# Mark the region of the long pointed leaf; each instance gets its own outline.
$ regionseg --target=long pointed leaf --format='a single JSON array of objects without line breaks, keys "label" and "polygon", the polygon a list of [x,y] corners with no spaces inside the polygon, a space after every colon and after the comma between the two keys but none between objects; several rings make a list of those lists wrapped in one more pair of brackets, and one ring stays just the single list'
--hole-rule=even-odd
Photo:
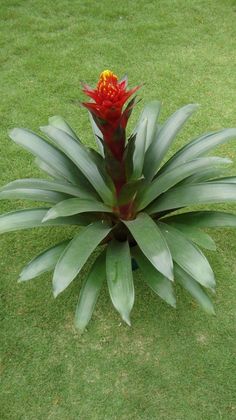
[{"label": "long pointed leaf", "polygon": [[132,162],[132,173],[130,179],[131,180],[136,180],[142,176],[143,166],[144,163],[145,149],[147,133],[147,125],[148,121],[146,117],[142,122],[136,135],[134,139],[133,145]]},{"label": "long pointed leaf", "polygon": [[193,175],[188,177],[182,181],[179,185],[183,185],[196,183],[200,183],[208,181],[213,181],[214,183],[214,178],[220,177],[225,172],[227,168],[222,167],[218,166],[220,167],[211,168],[211,167],[203,169],[199,172],[198,172]]},{"label": "long pointed leaf", "polygon": [[56,180],[65,180],[65,177],[64,177],[57,171],[42,160],[37,157],[36,157],[34,161],[36,165],[40,170],[44,172],[51,177]]},{"label": "long pointed leaf", "polygon": [[236,182],[236,177],[234,176],[230,176],[228,177],[224,177],[208,181],[211,182],[224,183],[228,184],[226,183],[231,183],[235,184]]},{"label": "long pointed leaf", "polygon": [[83,332],[90,320],[92,316],[103,282],[106,277],[106,263],[105,252],[102,252],[97,258],[90,271],[83,283],[80,293],[75,315],[75,326],[79,331]]},{"label": "long pointed leaf", "polygon": [[62,181],[58,181],[42,179],[32,178],[26,179],[21,179],[13,181],[2,187],[0,191],[4,191],[20,189],[40,189],[44,190],[61,192],[66,194],[75,196],[81,198],[91,198],[91,196],[82,190],[75,186],[69,183]]},{"label": "long pointed leaf", "polygon": [[13,200],[15,199],[36,201],[40,202],[53,203],[57,203],[70,197],[69,195],[53,191],[39,189],[21,188],[16,188],[18,189],[13,189],[2,191],[0,193],[0,200]]},{"label": "long pointed leaf", "polygon": [[132,249],[132,254],[137,262],[138,266],[141,270],[144,278],[149,287],[158,295],[169,304],[174,307],[176,307],[176,301],[173,289],[172,282],[164,276],[158,271],[155,268],[137,247]]},{"label": "long pointed leaf", "polygon": [[199,283],[206,287],[211,288],[211,289],[215,287],[215,281],[214,274],[207,259],[201,251],[181,234],[178,230],[169,225],[164,224],[159,222],[158,224],[167,242],[172,255],[174,261],[185,271],[191,276]]},{"label": "long pointed leaf", "polygon": [[199,246],[210,250],[216,250],[216,245],[213,239],[206,233],[198,229],[197,228],[187,224],[176,223],[172,222],[174,223],[168,223],[176,229],[180,231],[185,237],[195,243]]},{"label": "long pointed leaf", "polygon": [[236,227],[236,216],[235,214],[217,211],[192,211],[194,212],[189,212],[176,215],[162,219],[163,222],[170,223],[181,223],[196,227],[205,227],[210,228],[212,227],[217,228],[224,227],[222,228],[229,227]]},{"label": "long pointed leaf", "polygon": [[162,211],[171,209],[175,209],[195,204],[234,202],[236,201],[236,184],[232,183],[226,183],[228,184],[213,182],[209,183],[203,183],[186,185],[174,188],[164,194],[155,201],[151,205],[147,207],[146,211],[150,214]]},{"label": "long pointed leaf", "polygon": [[70,217],[56,219],[56,220],[48,221],[45,223],[41,223],[50,208],[36,208],[34,209],[28,209],[10,212],[5,214],[0,215],[0,234],[7,232],[38,227],[44,227],[54,225],[86,225],[92,220],[86,215],[78,215]]},{"label": "long pointed leaf", "polygon": [[153,140],[148,149],[145,156],[144,169],[144,174],[147,179],[150,180],[154,177],[158,170],[163,158],[171,145],[176,136],[184,124],[197,108],[197,105],[193,104],[185,106],[175,112],[166,122],[158,133],[156,139]]},{"label": "long pointed leaf", "polygon": [[214,308],[212,303],[209,297],[208,296],[199,284],[187,273],[179,266],[176,264],[174,265],[175,277],[176,279],[181,286],[186,289],[207,313],[211,314],[215,314]]},{"label": "long pointed leaf", "polygon": [[211,132],[203,135],[193,140],[179,150],[175,155],[171,157],[161,169],[161,172],[163,172],[181,164],[182,163],[196,158],[205,154],[209,151],[218,146],[236,137],[236,128],[231,128],[227,129],[221,130],[217,132]]},{"label": "long pointed leaf", "polygon": [[58,145],[58,146],[74,163],[89,181],[93,186],[102,199],[108,204],[112,204],[114,199],[113,194],[111,190],[107,185],[108,181],[102,168],[97,166],[98,163],[96,159],[94,159],[94,155],[90,153],[83,145],[77,142],[70,136],[66,133],[61,130],[51,126],[47,126],[45,127],[41,127],[41,130]]},{"label": "long pointed leaf", "polygon": [[9,134],[11,139],[16,143],[28,150],[37,157],[43,161],[57,173],[59,173],[59,175],[73,183],[76,183],[78,176],[78,171],[76,167],[73,162],[60,151],[52,145],[42,138],[36,134],[28,130],[19,128],[14,128]]},{"label": "long pointed leaf", "polygon": [[145,106],[141,114],[137,125],[133,133],[134,134],[136,135],[139,131],[143,120],[147,119],[147,127],[145,145],[145,149],[146,151],[152,142],[156,133],[157,123],[161,108],[161,103],[158,101],[154,100],[145,105]]},{"label": "long pointed leaf", "polygon": [[80,142],[80,141],[73,129],[70,126],[61,116],[52,116],[54,117],[50,117],[48,121],[49,121],[49,125],[51,125],[57,128],[62,130],[68,134],[76,140]]},{"label": "long pointed leaf", "polygon": [[138,200],[138,210],[142,210],[144,208],[160,195],[172,187],[177,184],[185,178],[197,172],[201,172],[205,168],[210,166],[219,165],[223,165],[228,164],[233,162],[229,159],[222,158],[216,157],[209,157],[207,158],[202,158],[196,159],[192,161],[184,163],[180,166],[176,167],[169,171],[166,171],[162,174],[154,179],[151,184],[146,187],[141,196]]},{"label": "long pointed leaf", "polygon": [[102,221],[91,223],[91,224],[85,228],[78,234],[74,238],[69,244],[61,256],[55,268],[53,279],[53,291],[55,297],[60,293],[70,284],[80,271],[91,254],[99,244],[107,235],[111,229],[107,224]]},{"label": "long pointed leaf", "polygon": [[77,198],[69,198],[59,203],[51,208],[48,212],[46,216],[43,221],[44,222],[47,220],[54,219],[58,217],[65,217],[81,213],[90,212],[107,212],[111,213],[113,209],[100,202],[96,201]]},{"label": "long pointed leaf", "polygon": [[96,143],[98,147],[99,152],[103,158],[104,156],[104,150],[102,142],[100,139],[103,139],[103,135],[102,133],[95,122],[93,118],[91,113],[89,111],[89,117],[93,132]]},{"label": "long pointed leaf", "polygon": [[141,250],[148,259],[154,266],[154,267],[170,280],[173,280],[173,264],[170,252],[166,242],[160,230],[152,219],[148,215],[144,213],[140,213],[135,220],[127,221],[123,221],[131,233]]},{"label": "long pointed leaf", "polygon": [[108,286],[110,294],[111,299],[114,306],[120,314],[123,320],[130,326],[130,313],[132,309],[134,302],[134,289],[132,272],[130,251],[128,242],[119,242],[114,240],[108,244],[106,259],[106,269]]},{"label": "long pointed leaf", "polygon": [[58,260],[60,256],[70,241],[66,240],[45,250],[41,253],[32,259],[24,268],[21,272],[19,278],[18,282],[26,281],[34,278],[40,275],[45,272],[52,271],[55,267]]}]

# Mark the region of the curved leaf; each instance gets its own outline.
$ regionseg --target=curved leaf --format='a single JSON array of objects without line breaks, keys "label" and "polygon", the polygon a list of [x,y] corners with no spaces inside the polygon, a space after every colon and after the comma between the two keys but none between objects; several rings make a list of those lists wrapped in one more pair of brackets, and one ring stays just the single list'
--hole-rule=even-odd
[{"label": "curved leaf", "polygon": [[209,168],[209,166],[220,165],[232,163],[232,161],[228,159],[216,157],[209,157],[205,158],[201,158],[188,162],[176,167],[169,171],[166,171],[162,174],[154,179],[146,188],[138,199],[138,210],[142,210],[144,208],[160,195],[165,192],[172,187],[177,184],[185,178],[197,172],[201,173],[204,168]]},{"label": "curved leaf", "polygon": [[221,144],[225,143],[230,140],[236,137],[236,128],[231,128],[227,129],[221,130],[217,132],[211,132],[203,135],[193,140],[179,150],[175,155],[171,157],[161,169],[161,172],[168,170],[182,163],[204,155],[209,151]]},{"label": "curved leaf", "polygon": [[135,137],[132,138],[129,142],[127,146],[127,157],[131,162],[131,167],[133,168],[129,168],[129,163],[127,166],[129,170],[129,179],[130,181],[139,179],[142,175],[143,166],[144,160],[146,139],[147,127],[147,123],[148,121],[146,117],[141,123],[138,132],[137,132]]},{"label": "curved leaf", "polygon": [[73,129],[70,126],[61,116],[53,116],[48,119],[49,123],[49,125],[51,125],[59,129],[60,129],[68,134],[76,140],[80,142],[80,141]]},{"label": "curved leaf", "polygon": [[65,217],[81,213],[90,212],[107,212],[111,213],[112,209],[104,204],[98,201],[82,199],[78,198],[70,198],[60,202],[56,205],[51,208],[48,212],[42,222],[60,217]]},{"label": "curved leaf", "polygon": [[52,271],[54,268],[60,256],[68,244],[70,240],[66,240],[44,251],[31,260],[24,268],[21,272],[19,278],[18,282],[26,281],[34,278],[40,275],[45,272]]},{"label": "curved leaf", "polygon": [[179,185],[183,185],[196,183],[200,183],[205,182],[210,180],[213,181],[215,180],[212,178],[216,178],[220,176],[225,172],[226,168],[221,167],[217,167],[213,168],[209,167],[210,168],[205,168],[191,176],[188,177],[182,181],[181,182]]},{"label": "curved leaf", "polygon": [[155,268],[137,247],[132,249],[132,254],[137,262],[138,266],[141,270],[143,274],[145,280],[149,287],[158,295],[169,304],[174,307],[176,307],[176,301],[173,289],[172,282],[164,276],[158,271]]},{"label": "curved leaf", "polygon": [[59,180],[58,181],[42,179],[32,178],[20,179],[13,181],[2,187],[0,191],[4,191],[20,189],[40,189],[44,190],[61,192],[66,194],[75,196],[81,198],[88,198],[88,194],[86,192],[82,191],[77,187],[69,183]]},{"label": "curved leaf", "polygon": [[174,266],[175,277],[179,284],[189,292],[193,297],[208,314],[215,314],[214,308],[212,303],[210,299],[200,285],[179,266],[176,263]]},{"label": "curved leaf", "polygon": [[40,170],[44,172],[48,175],[56,180],[65,180],[65,178],[61,175],[54,169],[47,164],[42,160],[36,157],[34,161],[37,166]]},{"label": "curved leaf", "polygon": [[184,124],[197,108],[197,104],[189,104],[176,111],[166,122],[158,133],[156,139],[153,140],[145,155],[144,168],[144,175],[147,180],[151,180],[155,176],[164,157],[176,136]]},{"label": "curved leaf", "polygon": [[91,223],[91,224],[85,228],[70,241],[69,245],[68,245],[58,261],[57,265],[56,265],[53,277],[53,286],[54,298],[60,293],[70,284],[80,271],[91,254],[104,238],[107,236],[111,229],[107,224],[102,221]]},{"label": "curved leaf", "polygon": [[102,252],[97,258],[90,271],[83,283],[80,293],[75,315],[75,324],[76,328],[83,332],[90,320],[92,316],[103,282],[106,277],[106,265],[105,252]]},{"label": "curved leaf", "polygon": [[46,190],[25,188],[27,189],[21,188],[16,188],[18,189],[13,189],[1,191],[0,194],[0,200],[24,199],[29,200],[36,201],[40,201],[50,203],[57,203],[69,197],[67,194],[63,194],[58,192]]},{"label": "curved leaf", "polygon": [[114,306],[120,314],[123,320],[130,326],[130,313],[132,309],[134,302],[134,289],[132,271],[130,251],[128,241],[124,242],[113,240],[108,245],[106,256],[106,270],[108,286],[111,299]]},{"label": "curved leaf", "polygon": [[99,152],[102,157],[104,157],[103,139],[103,135],[102,133],[95,122],[93,118],[91,113],[89,111],[89,117],[93,132],[96,143],[98,147]]},{"label": "curved leaf", "polygon": [[138,123],[133,133],[135,135],[138,133],[141,128],[142,124],[145,119],[147,120],[146,136],[145,145],[145,150],[147,150],[154,138],[156,133],[157,123],[161,108],[161,102],[159,101],[154,100],[146,104],[141,113]]},{"label": "curved leaf", "polygon": [[87,216],[82,215],[78,216],[78,215],[71,217],[61,218],[43,223],[42,222],[43,219],[48,212],[49,208],[37,208],[33,209],[28,209],[10,212],[5,214],[0,215],[0,234],[3,233],[13,231],[37,227],[42,227],[54,225],[86,225],[92,220]]},{"label": "curved leaf", "polygon": [[208,261],[202,252],[194,245],[188,240],[177,230],[169,225],[163,224],[165,223],[158,222],[158,226],[159,226],[166,240],[172,255],[173,259],[178,265],[198,282],[204,286],[209,288],[214,289],[215,285],[215,281],[214,274],[210,266]]},{"label": "curved leaf", "polygon": [[137,243],[143,253],[154,266],[154,267],[170,280],[173,280],[173,264],[170,252],[166,242],[159,228],[153,220],[147,214],[143,213],[139,213],[136,219],[128,221],[122,221],[127,227]]},{"label": "curved leaf", "polygon": [[191,212],[183,213],[175,215],[162,219],[163,222],[170,223],[181,223],[196,227],[203,227],[209,228],[214,227],[236,227],[236,215],[229,213],[217,211],[195,211]]},{"label": "curved leaf", "polygon": [[228,184],[213,182],[202,183],[186,185],[174,188],[164,194],[151,204],[146,210],[150,214],[171,209],[177,209],[182,207],[191,205],[195,204],[218,203],[236,201],[236,185],[233,183],[226,183]]},{"label": "curved leaf", "polygon": [[[195,243],[199,246],[210,250],[216,250],[216,245],[213,239],[206,233],[192,226],[187,224],[177,223],[171,222],[171,226],[178,230],[188,239]],[[164,223],[164,218],[163,221]]]},{"label": "curved leaf", "polygon": [[234,176],[230,176],[228,177],[224,177],[208,181],[211,182],[224,183],[228,184],[226,183],[231,183],[235,184],[236,182],[236,177]]},{"label": "curved leaf", "polygon": [[85,146],[77,142],[70,136],[66,133],[61,130],[51,126],[47,126],[45,127],[41,127],[41,130],[58,145],[61,150],[69,157],[89,181],[93,186],[101,198],[108,204],[112,204],[114,200],[113,194],[111,190],[108,186],[108,182],[110,186],[111,185],[106,176],[104,171],[102,167],[98,167],[98,163],[97,159],[95,159],[93,154],[88,151]]},{"label": "curved leaf", "polygon": [[34,155],[44,162],[50,167],[52,167],[54,171],[64,178],[73,183],[76,183],[79,175],[78,171],[76,167],[73,162],[69,159],[60,151],[52,145],[45,140],[34,133],[28,130],[19,128],[14,128],[9,134],[11,139],[16,143],[28,150]]}]

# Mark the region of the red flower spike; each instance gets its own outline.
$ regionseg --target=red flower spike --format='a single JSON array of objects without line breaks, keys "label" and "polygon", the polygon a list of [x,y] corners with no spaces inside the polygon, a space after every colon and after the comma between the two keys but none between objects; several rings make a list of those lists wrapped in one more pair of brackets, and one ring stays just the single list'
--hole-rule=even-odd
[{"label": "red flower spike", "polygon": [[140,87],[138,86],[130,90],[126,90],[127,86],[127,79],[124,79],[119,82],[117,77],[114,73],[109,70],[104,70],[101,74],[96,88],[94,89],[87,85],[84,85],[83,90],[84,93],[91,98],[95,102],[87,103],[82,104],[93,114],[97,117],[102,120],[107,124],[117,126],[121,115],[123,106],[130,96],[132,96]]},{"label": "red flower spike", "polygon": [[[126,168],[124,160],[126,137],[125,129],[135,103],[135,97],[130,101],[124,111],[122,110],[125,103],[140,87],[139,85],[132,89],[128,90],[127,85],[128,81],[126,77],[119,81],[117,76],[109,70],[105,70],[101,74],[95,90],[87,85],[83,85],[83,92],[93,100],[82,104],[91,112],[95,122],[103,134],[106,168],[108,172],[113,180],[116,190],[116,194],[118,199],[121,190],[126,181]],[[124,219],[130,211],[131,202],[126,206],[119,207],[118,211]]]}]

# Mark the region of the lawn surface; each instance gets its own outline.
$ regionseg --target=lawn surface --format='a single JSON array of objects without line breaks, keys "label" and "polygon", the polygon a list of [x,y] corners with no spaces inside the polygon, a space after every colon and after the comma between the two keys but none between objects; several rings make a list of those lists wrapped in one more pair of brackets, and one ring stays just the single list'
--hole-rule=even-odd
[{"label": "lawn surface", "polygon": [[[51,291],[51,275],[44,275],[33,281],[18,285],[17,280],[21,268],[42,249],[66,237],[68,230],[43,228],[2,235],[0,239],[1,251],[1,377],[0,420],[56,420],[165,419],[169,420],[236,419],[236,366],[235,359],[236,337],[236,238],[233,229],[221,229],[212,233],[218,247],[217,253],[208,252],[208,256],[216,275],[218,287],[214,298],[217,317],[209,317],[181,290],[177,290],[178,306],[175,311],[148,290],[138,273],[135,274],[136,300],[132,316],[132,329],[123,324],[111,304],[105,286],[98,302],[93,318],[85,334],[80,337],[73,326],[74,313],[81,282],[86,268],[76,281],[54,301]],[[0,163],[1,185],[17,178],[41,175],[34,163],[32,156],[9,141],[6,133],[9,128],[21,126],[36,130],[47,122],[47,117],[57,114],[64,116],[80,134],[83,141],[92,146],[93,142],[86,111],[78,106],[83,97],[80,86],[81,79],[94,85],[100,72],[108,67],[121,76],[128,72],[131,87],[144,81],[144,86],[140,94],[143,100],[137,107],[131,120],[130,127],[146,101],[157,98],[163,101],[162,120],[182,105],[194,102],[202,104],[200,110],[191,120],[175,143],[176,148],[192,137],[207,131],[236,125],[236,75],[236,3],[232,0],[214,0],[102,1],[1,0],[2,29],[1,42],[1,148]],[[232,142],[220,148],[218,155],[230,157],[236,161],[236,143]],[[1,201],[1,212],[29,206],[22,201],[17,203]],[[218,208],[235,210],[235,206],[222,206]],[[235,163],[231,173],[236,171]]]}]

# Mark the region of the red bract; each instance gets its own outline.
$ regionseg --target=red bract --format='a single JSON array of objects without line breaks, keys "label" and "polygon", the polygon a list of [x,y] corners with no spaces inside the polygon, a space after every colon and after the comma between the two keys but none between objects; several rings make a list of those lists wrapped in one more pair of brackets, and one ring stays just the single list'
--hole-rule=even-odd
[{"label": "red bract", "polygon": [[104,70],[101,74],[96,88],[94,89],[87,85],[84,85],[83,92],[88,96],[92,98],[94,102],[90,103],[84,103],[83,105],[89,109],[94,115],[105,122],[116,125],[122,114],[122,110],[123,106],[130,96],[140,88],[138,86],[130,90],[126,90],[127,86],[127,78],[119,82],[117,76],[109,70]]},{"label": "red bract", "polygon": [[119,81],[116,75],[109,70],[105,70],[101,74],[96,88],[94,89],[87,85],[84,85],[83,90],[85,94],[91,98],[94,102],[84,103],[83,104],[91,113],[96,123],[99,127],[103,135],[105,143],[116,159],[122,161],[125,144],[125,129],[134,104],[134,100],[129,103],[126,109],[122,112],[123,107],[125,103],[139,88],[139,86],[129,90],[127,90],[127,78]]}]

